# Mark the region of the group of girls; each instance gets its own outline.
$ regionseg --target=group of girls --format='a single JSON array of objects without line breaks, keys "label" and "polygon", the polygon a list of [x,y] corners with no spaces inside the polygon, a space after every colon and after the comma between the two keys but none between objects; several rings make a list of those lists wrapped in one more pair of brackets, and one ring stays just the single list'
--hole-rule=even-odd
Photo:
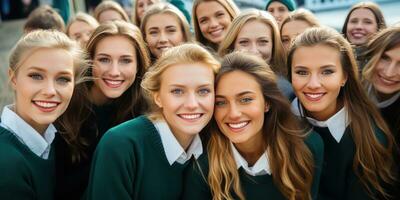
[{"label": "group of girls", "polygon": [[[38,30],[23,35],[11,52],[9,67],[10,84],[16,93],[14,103],[3,108],[0,123],[0,199],[215,199],[394,199],[398,170],[395,165],[399,158],[396,145],[399,139],[400,59],[400,27],[382,28],[373,4],[363,3],[354,6],[347,18],[343,36],[335,30],[321,26],[311,12],[300,9],[291,13],[295,8],[294,1],[269,1],[265,11],[257,10],[240,11],[232,0],[195,0],[193,4],[192,19],[197,45],[191,35],[189,23],[182,11],[170,4],[143,0],[137,2],[134,18],[136,25],[131,24],[124,10],[114,2],[105,1],[94,10],[95,18],[81,12],[66,27],[66,34],[56,31]],[[375,24],[375,32],[364,30],[363,23],[369,20]],[[362,58],[365,64],[361,70],[356,59]]]}]

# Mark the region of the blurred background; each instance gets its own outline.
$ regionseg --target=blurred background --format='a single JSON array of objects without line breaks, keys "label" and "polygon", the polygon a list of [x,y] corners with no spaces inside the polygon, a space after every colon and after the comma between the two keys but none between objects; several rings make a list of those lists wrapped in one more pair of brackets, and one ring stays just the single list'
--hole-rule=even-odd
[{"label": "blurred background", "polygon": [[[29,13],[38,6],[47,4],[59,9],[61,15],[66,22],[70,16],[79,11],[91,13],[95,7],[102,1],[100,0],[0,0],[0,108],[12,101],[12,93],[8,85],[7,75],[8,63],[8,56],[9,52],[21,35],[24,22]],[[302,7],[311,10],[322,24],[341,30],[343,24],[346,16],[351,6],[362,0],[296,0],[298,7]],[[374,2],[378,4],[383,12],[386,21],[388,25],[400,22],[400,0],[375,0]],[[267,0],[234,0],[240,9],[252,8],[256,8],[264,10]],[[134,0],[115,0],[123,6],[127,13],[131,13]],[[187,9],[190,13],[193,0],[184,0]]]}]

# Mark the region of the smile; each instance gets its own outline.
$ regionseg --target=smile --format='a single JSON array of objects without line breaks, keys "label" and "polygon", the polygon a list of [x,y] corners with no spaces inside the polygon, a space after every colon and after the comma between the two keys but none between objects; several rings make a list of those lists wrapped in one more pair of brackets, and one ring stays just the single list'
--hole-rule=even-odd
[{"label": "smile", "polygon": [[43,112],[51,112],[55,110],[60,103],[59,102],[47,101],[32,101],[33,104],[37,107]]},{"label": "smile", "polygon": [[250,121],[242,121],[244,122],[232,123],[226,123],[229,128],[233,131],[237,132],[240,131],[248,125]]},{"label": "smile", "polygon": [[113,88],[117,88],[121,86],[124,81],[122,80],[115,80],[107,79],[103,79],[104,82],[108,87]]},{"label": "smile", "polygon": [[223,32],[224,28],[219,28],[215,30],[209,32],[211,36],[217,37],[221,35]]},{"label": "smile", "polygon": [[327,93],[304,93],[305,97],[310,101],[318,101]]},{"label": "smile", "polygon": [[378,75],[379,78],[381,82],[385,85],[389,86],[394,85],[400,83],[400,81],[395,81],[387,79],[380,75]]},{"label": "smile", "polygon": [[185,120],[187,120],[191,121],[199,119],[204,114],[197,113],[195,114],[178,114],[179,117]]}]

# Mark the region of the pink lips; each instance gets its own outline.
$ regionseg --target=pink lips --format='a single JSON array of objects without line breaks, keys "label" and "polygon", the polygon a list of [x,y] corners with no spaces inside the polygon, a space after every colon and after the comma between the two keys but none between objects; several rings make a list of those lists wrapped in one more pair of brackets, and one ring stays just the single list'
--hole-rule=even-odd
[{"label": "pink lips", "polygon": [[45,112],[51,112],[55,110],[60,103],[61,102],[50,101],[36,100],[38,101],[33,100],[35,101],[32,101],[33,105],[35,105],[40,111]]},{"label": "pink lips", "polygon": [[121,86],[124,81],[122,80],[117,80],[107,79],[103,79],[104,82],[108,87],[113,88],[117,88]]},{"label": "pink lips", "polygon": [[326,93],[303,93],[305,97],[307,100],[315,102],[321,100]]}]

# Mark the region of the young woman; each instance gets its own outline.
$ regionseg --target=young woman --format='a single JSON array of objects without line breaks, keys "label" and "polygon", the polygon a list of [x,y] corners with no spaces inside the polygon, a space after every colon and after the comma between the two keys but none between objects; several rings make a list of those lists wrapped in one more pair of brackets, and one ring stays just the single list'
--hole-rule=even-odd
[{"label": "young woman", "polygon": [[[106,134],[102,139],[96,150],[88,191],[88,199],[127,199],[156,200],[167,199],[171,200],[180,199],[183,185],[183,172],[192,156],[198,158],[203,151],[201,141],[198,134],[208,123],[212,116],[214,107],[214,75],[219,67],[219,64],[208,51],[195,44],[185,44],[170,49],[152,66],[146,74],[142,84],[143,89],[152,105],[151,110],[148,115],[141,116],[111,129]],[[157,191],[153,191],[156,186]]]},{"label": "young woman", "polygon": [[[276,76],[263,60],[253,55],[236,52],[228,55],[223,59],[222,66],[216,78],[216,96],[214,117],[218,128],[213,123],[210,141],[208,145],[208,153],[201,156],[194,166],[190,166],[188,172],[185,176],[186,181],[183,199],[211,199],[215,200],[230,199],[242,199],[253,200],[266,198],[275,200],[280,199],[308,199],[317,197],[319,181],[323,158],[323,143],[321,137],[316,133],[307,131],[290,111],[290,103],[280,92],[277,87]],[[239,79],[241,84],[236,84]]]},{"label": "young woman", "polygon": [[379,112],[366,95],[358,78],[358,71],[350,44],[335,30],[327,28],[311,28],[296,38],[289,53],[288,62],[289,76],[294,90],[298,98],[293,101],[292,105],[295,112],[306,119],[322,137],[325,146],[324,163],[321,176],[320,193],[320,199],[387,199],[387,193],[383,187],[393,182],[393,175],[391,170],[393,166],[393,138]]},{"label": "young woman", "polygon": [[291,85],[286,79],[286,66],[285,53],[282,44],[277,24],[271,15],[264,11],[256,10],[249,10],[242,13],[233,20],[231,25],[225,38],[221,43],[218,52],[220,56],[223,56],[234,51],[243,51],[250,52],[257,55],[267,62],[275,73],[279,75],[278,86],[285,96],[289,98],[290,100],[294,98],[294,94]]},{"label": "young woman", "polygon": [[163,52],[168,49],[186,42],[192,42],[189,24],[183,14],[174,6],[168,3],[158,3],[153,5],[148,9],[143,17],[142,23],[140,28],[143,34],[148,47],[152,55],[152,57],[156,59],[160,57]]},{"label": "young woman", "polygon": [[143,17],[146,10],[153,4],[160,2],[160,0],[138,0],[134,1],[133,11],[132,15],[132,19],[133,23],[139,27],[141,26],[141,21]]},{"label": "young woman", "polygon": [[367,61],[362,55],[365,50],[365,46],[374,34],[387,27],[381,10],[378,5],[372,2],[360,2],[352,7],[349,12],[345,20],[344,24],[342,28],[342,33],[345,37],[354,47],[356,57],[360,70],[364,67]]},{"label": "young woman", "polygon": [[77,86],[77,90],[67,110],[60,118],[57,123],[61,131],[61,137],[56,137],[57,173],[57,194],[56,199],[80,199],[87,186],[92,158],[95,149],[100,139],[107,130],[111,127],[133,118],[143,113],[147,107],[143,96],[140,91],[140,82],[150,62],[149,56],[146,49],[140,30],[135,26],[122,21],[103,23],[94,32],[88,42],[87,50],[92,61],[92,67],[89,74],[93,80]]},{"label": "young woman", "polygon": [[54,198],[55,178],[53,140],[57,131],[52,123],[66,110],[73,93],[75,83],[80,81],[82,72],[86,68],[84,56],[78,44],[69,39],[65,34],[57,31],[51,31],[37,30],[24,35],[17,43],[11,52],[9,67],[9,74],[10,82],[15,94],[15,100],[13,104],[4,107],[1,115],[0,130],[0,199],[29,199],[50,200]]},{"label": "young woman", "polygon": [[77,13],[75,17],[71,19],[66,29],[66,34],[72,39],[79,42],[83,48],[84,47],[85,47],[92,33],[99,25],[95,18],[92,17],[92,16],[85,13]]},{"label": "young woman", "polygon": [[288,51],[292,42],[293,40],[294,42],[295,37],[303,32],[307,29],[311,27],[319,27],[320,25],[317,19],[313,13],[305,9],[302,9],[302,8],[295,11],[291,14],[282,22],[280,34],[281,34],[282,43],[284,46],[286,51]]},{"label": "young woman", "polygon": [[97,21],[101,24],[107,21],[121,20],[127,22],[129,22],[129,18],[124,9],[116,2],[109,0],[107,0],[102,2],[95,8],[93,16],[94,16]]},{"label": "young woman", "polygon": [[278,22],[279,27],[281,27],[283,21],[289,16],[290,12],[294,11],[296,8],[296,2],[293,0],[269,0],[266,5],[265,10],[269,12],[276,20],[277,24]]},{"label": "young woman", "polygon": [[217,51],[219,45],[224,38],[233,19],[239,14],[239,10],[235,4],[232,0],[195,0],[193,4],[192,14],[193,18],[193,23],[195,34],[196,40],[205,46],[210,48],[215,51]]},{"label": "young woman", "polygon": [[393,27],[382,30],[369,44],[367,48],[366,57],[369,57],[370,59],[363,71],[364,82],[369,96],[380,109],[381,113],[385,119],[395,137],[396,137],[398,142],[400,142],[400,27]]}]

